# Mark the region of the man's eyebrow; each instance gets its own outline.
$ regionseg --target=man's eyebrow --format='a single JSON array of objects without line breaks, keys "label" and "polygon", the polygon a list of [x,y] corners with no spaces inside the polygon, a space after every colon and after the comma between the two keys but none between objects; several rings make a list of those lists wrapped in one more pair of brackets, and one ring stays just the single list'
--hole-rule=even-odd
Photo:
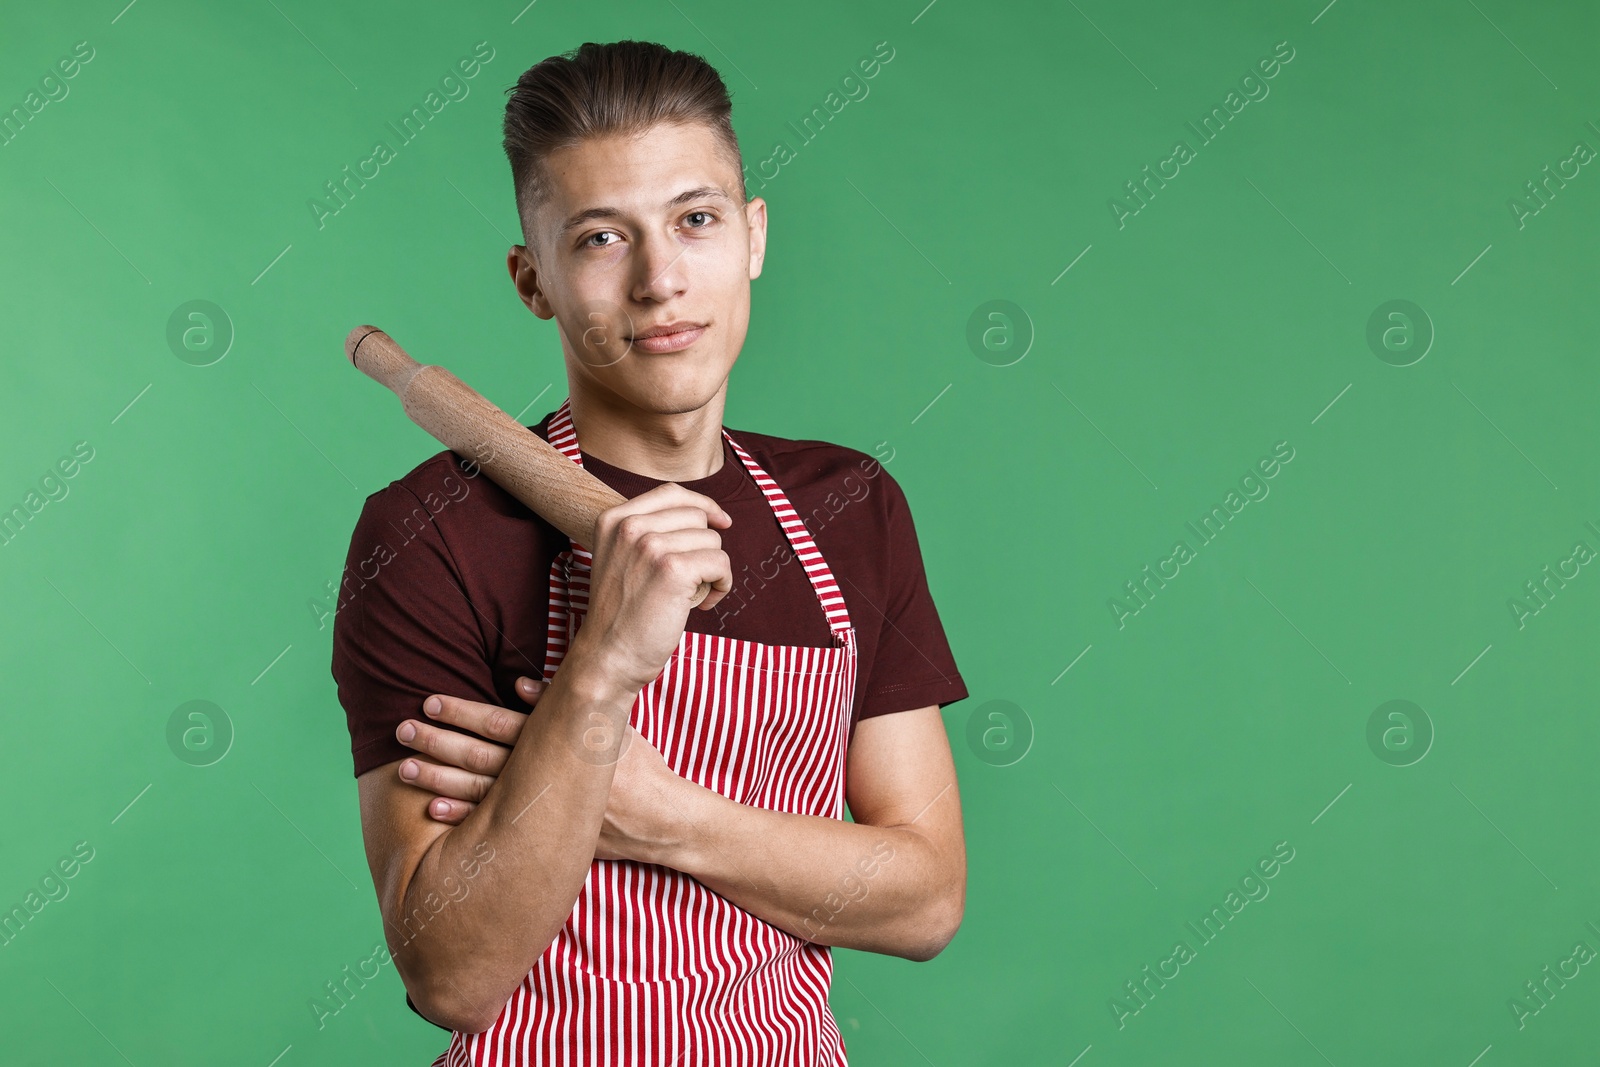
[{"label": "man's eyebrow", "polygon": [[[669,208],[681,206],[693,201],[705,199],[719,199],[731,205],[735,202],[728,193],[719,187],[711,186],[703,186],[681,192],[664,205]],[[594,207],[576,213],[566,221],[559,232],[563,234],[588,221],[600,219],[613,219],[621,217],[621,212],[615,208],[603,207]]]}]

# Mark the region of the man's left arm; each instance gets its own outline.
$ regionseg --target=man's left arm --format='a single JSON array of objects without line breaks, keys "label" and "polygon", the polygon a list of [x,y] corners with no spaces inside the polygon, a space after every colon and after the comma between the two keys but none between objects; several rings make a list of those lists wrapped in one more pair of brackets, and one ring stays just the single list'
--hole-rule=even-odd
[{"label": "man's left arm", "polygon": [[[634,735],[616,775],[598,858],[626,858],[680,869],[763,920],[811,942],[928,960],[948,945],[962,921],[967,861],[955,768],[938,705],[859,719],[847,753],[846,798],[854,822],[778,811],[741,804],[673,773],[644,738]],[[440,719],[472,733],[442,729],[423,719],[406,721],[397,730],[398,741],[420,754],[398,764],[402,779],[437,794],[427,809],[440,822],[458,824],[491,789],[528,715],[511,710],[441,694]],[[527,702],[536,702],[544,684],[520,679],[517,689]]]},{"label": "man's left arm", "polygon": [[960,801],[954,764],[938,705],[859,719],[847,755],[846,798],[855,823],[743,805],[684,778],[667,802],[681,821],[652,861],[681,870],[758,917],[809,941],[925,961],[937,955],[954,937],[964,912],[966,863]]}]

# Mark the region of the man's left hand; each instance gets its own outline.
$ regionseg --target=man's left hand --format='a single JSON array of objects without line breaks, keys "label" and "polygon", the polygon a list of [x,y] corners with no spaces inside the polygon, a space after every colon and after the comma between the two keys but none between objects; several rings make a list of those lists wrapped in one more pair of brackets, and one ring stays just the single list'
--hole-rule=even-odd
[{"label": "man's left hand", "polygon": [[[530,715],[489,704],[436,694],[424,701],[425,720],[405,720],[395,734],[402,744],[428,757],[402,761],[398,769],[403,781],[437,794],[427,807],[434,820],[453,825],[460,824],[484,797],[504,767]],[[688,812],[692,784],[672,771],[656,748],[629,725],[614,775],[606,813],[594,858],[660,863],[692,833]],[[519,677],[516,692],[532,707],[549,683]],[[471,734],[441,728],[433,722],[449,723]],[[437,700],[437,715],[428,711]]]}]

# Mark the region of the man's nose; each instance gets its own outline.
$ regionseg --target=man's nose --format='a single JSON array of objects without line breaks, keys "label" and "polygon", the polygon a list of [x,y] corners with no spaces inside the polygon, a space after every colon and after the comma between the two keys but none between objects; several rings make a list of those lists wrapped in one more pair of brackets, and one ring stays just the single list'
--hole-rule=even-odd
[{"label": "man's nose", "polygon": [[641,275],[635,288],[639,298],[660,301],[679,294],[687,287],[687,263],[684,258],[689,248],[676,238],[676,230],[668,233],[653,233],[641,238],[641,250],[636,262]]}]

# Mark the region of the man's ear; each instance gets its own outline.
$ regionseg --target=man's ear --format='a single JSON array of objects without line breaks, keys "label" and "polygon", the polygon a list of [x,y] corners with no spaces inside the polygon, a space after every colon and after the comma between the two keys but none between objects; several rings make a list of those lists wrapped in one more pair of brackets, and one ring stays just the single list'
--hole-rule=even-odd
[{"label": "man's ear", "polygon": [[535,257],[525,245],[514,245],[508,250],[507,261],[508,270],[519,298],[537,317],[547,320],[555,316],[544,293]]},{"label": "man's ear", "polygon": [[761,198],[757,197],[745,205],[745,212],[749,237],[749,279],[754,280],[760,276],[763,267],[767,233],[766,202]]}]

